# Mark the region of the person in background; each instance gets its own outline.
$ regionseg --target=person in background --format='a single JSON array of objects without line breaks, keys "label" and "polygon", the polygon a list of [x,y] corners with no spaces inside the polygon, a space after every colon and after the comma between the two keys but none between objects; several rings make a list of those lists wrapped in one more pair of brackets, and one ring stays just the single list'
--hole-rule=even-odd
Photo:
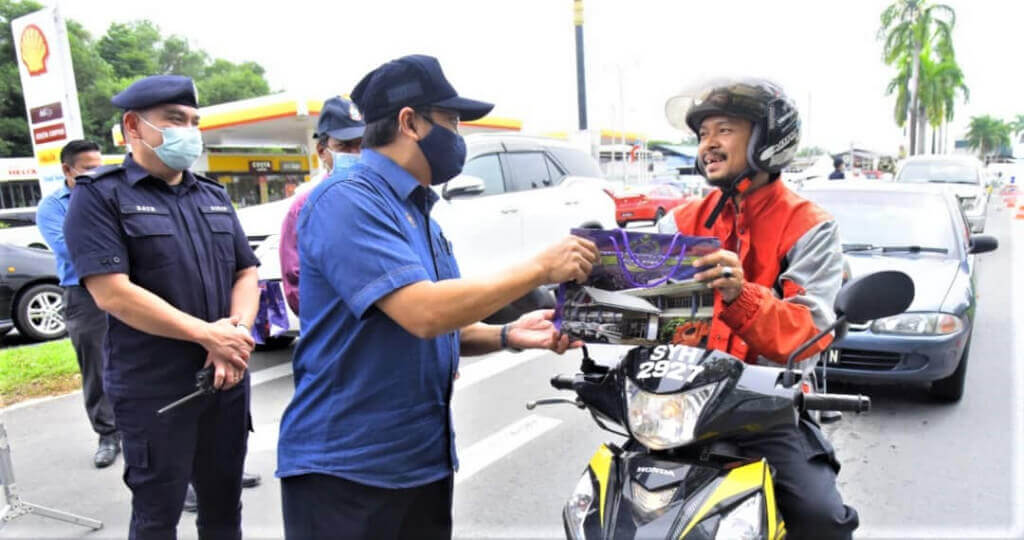
[{"label": "person in background", "polygon": [[297,228],[298,216],[312,189],[319,181],[328,176],[343,174],[358,160],[362,138],[366,126],[358,110],[351,101],[337,96],[325,101],[321,111],[315,136],[318,156],[325,167],[325,173],[312,180],[297,192],[282,225],[279,247],[280,266],[286,302],[295,314],[299,314],[299,262]]},{"label": "person in background", "polygon": [[37,226],[56,257],[58,278],[63,289],[64,318],[80,369],[86,412],[94,431],[99,437],[99,444],[94,456],[94,467],[104,468],[112,464],[121,450],[120,438],[115,426],[113,409],[104,391],[102,377],[106,356],[103,343],[107,329],[107,315],[99,309],[86,288],[82,286],[72,264],[64,236],[63,227],[76,177],[85,174],[102,165],[100,148],[95,142],[84,140],[72,140],[61,149],[60,158],[65,181],[63,186],[48,195],[39,203],[36,216]]},{"label": "person in background", "polygon": [[845,175],[843,171],[844,167],[844,162],[842,157],[835,157],[833,161],[834,171],[828,176],[829,180],[835,180],[844,179]]}]

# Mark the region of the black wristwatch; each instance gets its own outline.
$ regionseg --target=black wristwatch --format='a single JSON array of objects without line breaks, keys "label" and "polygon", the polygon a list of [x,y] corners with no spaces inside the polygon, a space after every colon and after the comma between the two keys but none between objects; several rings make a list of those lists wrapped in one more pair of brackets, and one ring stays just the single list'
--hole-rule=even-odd
[{"label": "black wristwatch", "polygon": [[510,329],[510,324],[506,324],[501,327],[500,334],[500,346],[502,350],[508,350],[514,352],[520,352],[523,350],[509,346],[508,339],[508,333]]}]

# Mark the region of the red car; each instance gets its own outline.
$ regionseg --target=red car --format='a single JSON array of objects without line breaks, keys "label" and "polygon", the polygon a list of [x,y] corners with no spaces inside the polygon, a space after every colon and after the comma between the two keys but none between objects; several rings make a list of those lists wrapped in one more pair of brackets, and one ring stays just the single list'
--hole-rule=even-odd
[{"label": "red car", "polygon": [[686,201],[686,197],[683,193],[674,187],[667,185],[660,185],[647,188],[640,192],[614,196],[616,205],[616,221],[620,227],[624,227],[627,223],[635,221],[658,221],[671,210]]}]

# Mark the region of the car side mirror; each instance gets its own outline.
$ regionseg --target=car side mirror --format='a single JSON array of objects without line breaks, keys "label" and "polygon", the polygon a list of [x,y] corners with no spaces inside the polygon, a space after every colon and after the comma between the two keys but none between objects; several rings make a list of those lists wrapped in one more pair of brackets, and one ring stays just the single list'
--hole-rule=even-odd
[{"label": "car side mirror", "polygon": [[460,175],[447,182],[442,190],[442,196],[446,201],[455,198],[476,196],[484,193],[485,189],[484,181],[480,178],[468,175]]},{"label": "car side mirror", "polygon": [[883,271],[870,274],[851,280],[840,290],[835,303],[835,309],[846,321],[856,324],[864,324],[873,320],[903,313],[911,304],[914,298],[915,289],[913,281],[907,274],[899,271]]},{"label": "car side mirror", "polygon": [[970,238],[970,242],[969,253],[974,254],[979,254],[994,251],[998,248],[999,243],[996,237],[989,235],[972,235]]}]

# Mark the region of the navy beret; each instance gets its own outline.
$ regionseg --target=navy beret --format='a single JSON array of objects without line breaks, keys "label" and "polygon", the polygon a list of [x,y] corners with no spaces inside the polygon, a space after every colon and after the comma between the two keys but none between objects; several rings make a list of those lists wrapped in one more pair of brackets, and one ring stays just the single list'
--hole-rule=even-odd
[{"label": "navy beret", "polygon": [[386,63],[366,75],[357,85],[350,95],[362,112],[365,122],[370,123],[387,117],[406,107],[433,106],[458,112],[462,121],[477,120],[493,110],[494,104],[460,97],[444,75],[437,59],[426,55],[408,55]]},{"label": "navy beret", "polygon": [[198,108],[198,98],[195,84],[191,78],[178,75],[157,75],[143,78],[132,83],[129,87],[112,98],[111,103],[115,106],[124,110],[140,110],[163,104],[179,104]]}]

